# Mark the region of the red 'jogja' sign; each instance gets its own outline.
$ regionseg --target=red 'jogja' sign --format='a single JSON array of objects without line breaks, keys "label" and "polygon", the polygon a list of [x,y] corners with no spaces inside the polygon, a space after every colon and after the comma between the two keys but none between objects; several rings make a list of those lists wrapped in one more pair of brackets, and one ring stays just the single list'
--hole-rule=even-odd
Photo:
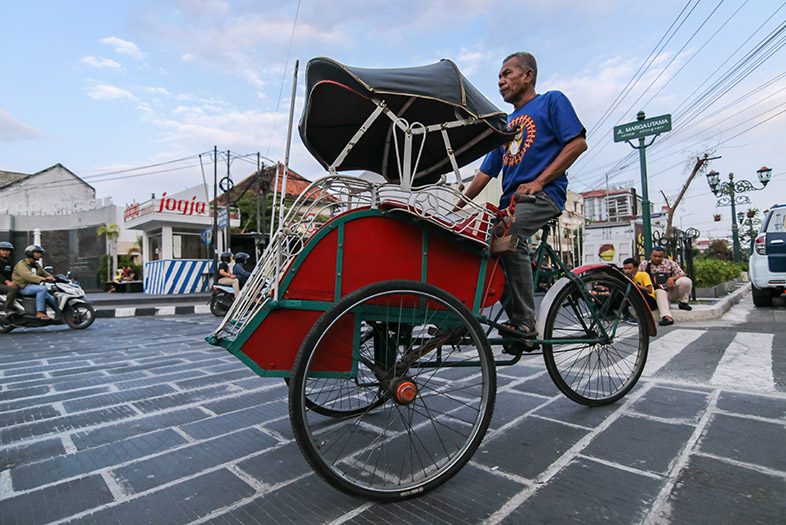
[{"label": "red 'jogja' sign", "polygon": [[206,213],[207,205],[205,202],[196,200],[197,196],[193,196],[190,200],[186,199],[182,199],[166,198],[167,193],[165,191],[160,200],[159,213],[166,211],[173,212],[177,212],[183,215],[203,215]]}]

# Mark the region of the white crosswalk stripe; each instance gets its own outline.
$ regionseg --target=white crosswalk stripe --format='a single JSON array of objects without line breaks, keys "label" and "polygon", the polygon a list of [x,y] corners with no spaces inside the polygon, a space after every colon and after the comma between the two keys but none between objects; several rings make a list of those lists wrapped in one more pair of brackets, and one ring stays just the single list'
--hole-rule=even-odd
[{"label": "white crosswalk stripe", "polygon": [[700,337],[706,331],[700,330],[676,329],[661,337],[651,341],[650,343],[647,361],[643,372],[642,377],[651,377],[674,357],[678,354],[688,345]]},{"label": "white crosswalk stripe", "polygon": [[717,367],[711,380],[711,384],[722,388],[739,389],[743,387],[747,390],[761,392],[772,392],[776,391],[772,369],[772,350],[774,334],[739,332],[725,350],[722,358]]}]

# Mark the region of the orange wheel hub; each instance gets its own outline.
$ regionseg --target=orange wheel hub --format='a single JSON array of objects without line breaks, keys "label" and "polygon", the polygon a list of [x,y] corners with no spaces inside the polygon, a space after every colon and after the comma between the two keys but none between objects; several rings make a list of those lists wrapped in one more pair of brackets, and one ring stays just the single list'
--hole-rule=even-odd
[{"label": "orange wheel hub", "polygon": [[405,380],[398,385],[396,389],[396,399],[399,404],[408,404],[412,402],[418,394],[418,390],[415,384],[411,381]]}]

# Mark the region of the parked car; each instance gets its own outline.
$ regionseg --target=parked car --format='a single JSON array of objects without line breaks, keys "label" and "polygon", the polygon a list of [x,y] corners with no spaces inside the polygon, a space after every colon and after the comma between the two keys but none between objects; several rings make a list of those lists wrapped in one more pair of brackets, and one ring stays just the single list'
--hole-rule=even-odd
[{"label": "parked car", "polygon": [[763,222],[760,232],[754,242],[754,249],[749,260],[749,272],[752,285],[753,302],[755,306],[771,306],[773,297],[777,297],[784,293],[786,286],[786,204],[772,206]]}]

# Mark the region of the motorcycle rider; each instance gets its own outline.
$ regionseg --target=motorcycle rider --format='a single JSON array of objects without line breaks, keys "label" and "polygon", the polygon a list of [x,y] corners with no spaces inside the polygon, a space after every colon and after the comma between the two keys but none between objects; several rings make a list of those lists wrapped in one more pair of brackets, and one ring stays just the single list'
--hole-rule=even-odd
[{"label": "motorcycle rider", "polygon": [[232,258],[232,252],[227,251],[220,254],[219,273],[220,277],[218,281],[220,285],[232,286],[236,297],[239,295],[240,285],[239,281],[236,275],[229,270],[229,264]]},{"label": "motorcycle rider", "polygon": [[233,272],[237,277],[239,283],[240,289],[244,286],[250,276],[251,275],[249,271],[245,269],[245,265],[250,258],[250,254],[243,252],[238,252],[235,256],[235,264],[233,268]]},{"label": "motorcycle rider", "polygon": [[0,241],[0,294],[6,294],[5,310],[6,316],[10,316],[14,314],[13,305],[16,299],[19,289],[12,280],[13,276],[13,266],[11,262],[11,256],[14,250],[14,245],[7,241]]},{"label": "motorcycle rider", "polygon": [[44,248],[38,245],[29,245],[25,250],[26,258],[19,261],[15,266],[13,272],[13,282],[19,289],[19,295],[26,296],[35,296],[36,308],[36,318],[43,320],[52,320],[46,313],[45,305],[48,303],[57,312],[57,301],[47,293],[47,288],[40,283],[56,281],[54,277],[43,269],[39,262],[45,253]]}]

